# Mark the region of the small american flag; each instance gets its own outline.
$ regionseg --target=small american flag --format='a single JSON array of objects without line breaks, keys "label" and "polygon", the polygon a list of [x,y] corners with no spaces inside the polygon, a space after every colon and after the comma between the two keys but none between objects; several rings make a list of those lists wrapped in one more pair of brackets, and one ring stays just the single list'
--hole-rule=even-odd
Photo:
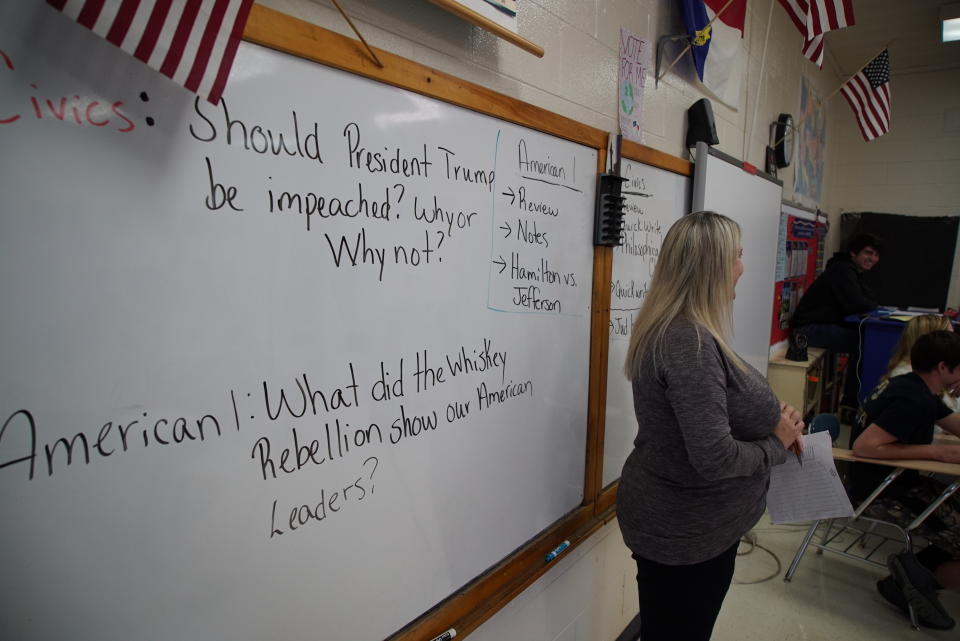
[{"label": "small american flag", "polygon": [[869,141],[882,135],[890,130],[890,112],[889,61],[888,51],[884,50],[844,84],[840,90],[852,109],[865,140]]},{"label": "small american flag", "polygon": [[47,0],[48,4],[189,90],[216,104],[222,95],[253,0]]},{"label": "small american flag", "polygon": [[805,57],[822,67],[823,57],[823,34],[828,31],[854,25],[855,21],[852,0],[778,0],[800,32],[804,37],[802,52]]}]

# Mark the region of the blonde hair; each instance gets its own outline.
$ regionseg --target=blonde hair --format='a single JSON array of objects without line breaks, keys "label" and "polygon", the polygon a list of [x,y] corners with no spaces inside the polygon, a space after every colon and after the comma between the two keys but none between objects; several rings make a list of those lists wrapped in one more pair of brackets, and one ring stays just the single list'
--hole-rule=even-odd
[{"label": "blonde hair", "polygon": [[709,211],[699,211],[683,217],[670,227],[664,239],[645,301],[634,321],[624,369],[627,379],[634,380],[638,373],[641,360],[649,355],[655,358],[661,353],[664,334],[672,321],[679,317],[687,318],[706,330],[718,343],[723,352],[742,370],[746,366],[729,345],[732,334],[732,315],[734,288],[733,269],[740,245],[741,232],[738,224],[728,217]]},{"label": "blonde hair", "polygon": [[896,366],[903,362],[910,363],[910,353],[913,346],[919,337],[934,331],[943,330],[952,331],[950,319],[941,315],[929,314],[912,318],[906,325],[895,347],[888,364],[887,370],[883,378],[888,380]]}]

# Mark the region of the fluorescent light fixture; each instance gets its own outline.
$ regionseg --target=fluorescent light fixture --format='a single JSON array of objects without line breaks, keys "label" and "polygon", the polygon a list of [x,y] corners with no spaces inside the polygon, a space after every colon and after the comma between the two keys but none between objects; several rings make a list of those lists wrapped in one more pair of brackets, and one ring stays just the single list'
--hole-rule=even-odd
[{"label": "fluorescent light fixture", "polygon": [[960,40],[960,18],[955,18],[951,19],[943,20],[942,37],[942,41],[945,42],[956,41]]},{"label": "fluorescent light fixture", "polygon": [[956,41],[960,40],[960,3],[942,6],[940,10],[940,16],[942,24],[942,42]]}]

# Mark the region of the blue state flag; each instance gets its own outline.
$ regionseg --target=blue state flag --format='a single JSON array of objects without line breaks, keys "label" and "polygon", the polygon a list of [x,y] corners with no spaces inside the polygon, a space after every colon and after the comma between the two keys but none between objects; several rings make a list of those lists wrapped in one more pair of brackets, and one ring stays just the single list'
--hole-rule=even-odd
[{"label": "blue state flag", "polygon": [[697,74],[704,86],[723,102],[736,109],[740,101],[740,78],[741,74],[740,53],[745,21],[746,0],[682,0],[683,19],[690,39],[692,55]]}]

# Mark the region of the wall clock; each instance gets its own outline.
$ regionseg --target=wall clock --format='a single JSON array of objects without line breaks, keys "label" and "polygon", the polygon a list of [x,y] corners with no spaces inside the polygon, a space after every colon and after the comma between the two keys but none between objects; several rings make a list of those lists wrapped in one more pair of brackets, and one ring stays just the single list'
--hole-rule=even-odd
[{"label": "wall clock", "polygon": [[792,115],[781,113],[774,125],[774,149],[776,165],[779,168],[783,168],[788,167],[792,159],[794,143],[794,128]]}]

